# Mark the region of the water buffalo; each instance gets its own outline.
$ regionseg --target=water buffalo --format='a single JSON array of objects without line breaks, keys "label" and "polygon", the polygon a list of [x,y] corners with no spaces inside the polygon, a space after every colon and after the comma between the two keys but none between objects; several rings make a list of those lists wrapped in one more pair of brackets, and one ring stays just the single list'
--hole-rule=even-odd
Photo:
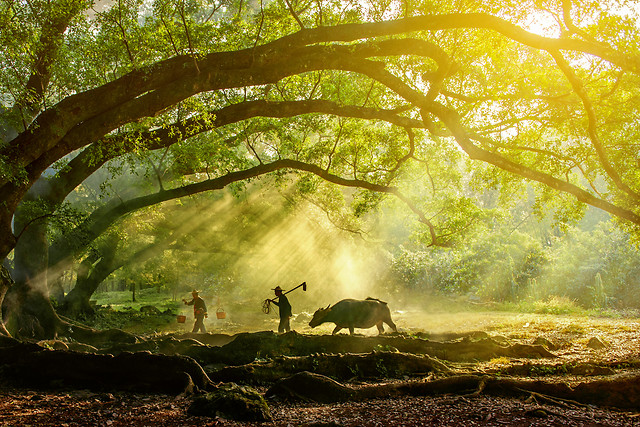
[{"label": "water buffalo", "polygon": [[337,325],[331,334],[335,334],[343,328],[349,328],[350,334],[354,334],[354,328],[369,328],[375,325],[380,333],[384,333],[383,322],[390,326],[393,330],[397,332],[397,328],[391,318],[389,309],[386,302],[372,298],[368,298],[364,300],[346,299],[340,301],[334,305],[323,308],[319,308],[314,314],[312,320],[308,323],[312,328],[326,322],[332,322]]}]

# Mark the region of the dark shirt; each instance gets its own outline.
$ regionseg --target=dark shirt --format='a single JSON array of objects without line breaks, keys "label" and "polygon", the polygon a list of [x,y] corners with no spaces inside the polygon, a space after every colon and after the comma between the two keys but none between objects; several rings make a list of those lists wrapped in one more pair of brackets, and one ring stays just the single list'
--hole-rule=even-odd
[{"label": "dark shirt", "polygon": [[292,316],[292,308],[289,302],[287,297],[283,294],[278,297],[279,301],[273,300],[274,304],[279,307],[279,314],[280,318],[283,318]]},{"label": "dark shirt", "polygon": [[194,315],[202,314],[206,314],[207,312],[206,305],[203,299],[198,296],[192,299],[185,304],[190,305],[194,305]]}]

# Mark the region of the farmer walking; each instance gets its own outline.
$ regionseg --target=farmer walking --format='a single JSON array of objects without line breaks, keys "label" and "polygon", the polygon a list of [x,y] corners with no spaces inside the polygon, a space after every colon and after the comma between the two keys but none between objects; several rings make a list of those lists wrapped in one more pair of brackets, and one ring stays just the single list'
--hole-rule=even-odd
[{"label": "farmer walking", "polygon": [[206,305],[203,299],[199,297],[199,294],[197,290],[192,290],[192,299],[190,302],[183,298],[183,302],[187,305],[194,305],[194,311],[195,323],[192,332],[195,333],[199,331],[206,334],[206,330],[204,324],[204,318],[208,317]]},{"label": "farmer walking", "polygon": [[280,320],[278,328],[278,333],[290,332],[290,319],[292,315],[292,308],[287,297],[284,294],[280,286],[278,286],[272,290],[274,290],[276,298],[270,301],[279,307],[279,314]]}]

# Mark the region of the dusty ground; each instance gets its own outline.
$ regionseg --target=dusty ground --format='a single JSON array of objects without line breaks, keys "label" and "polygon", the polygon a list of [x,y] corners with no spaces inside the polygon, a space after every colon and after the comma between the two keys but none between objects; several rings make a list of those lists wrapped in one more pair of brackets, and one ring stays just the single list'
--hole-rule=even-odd
[{"label": "dusty ground", "polygon": [[[640,343],[640,317],[636,316],[602,317],[588,317],[568,315],[499,312],[487,311],[465,312],[460,311],[433,313],[416,310],[392,311],[392,317],[401,332],[426,334],[435,338],[443,334],[458,333],[472,331],[484,331],[493,335],[498,334],[517,340],[524,340],[541,336],[563,340],[569,340],[576,345],[586,343],[591,336],[609,337],[613,343],[622,344],[629,342]],[[273,313],[266,315],[249,312],[236,313],[230,311],[225,319],[216,319],[210,316],[206,322],[208,332],[230,334],[247,331],[268,330],[276,330],[278,323],[277,315]],[[313,328],[307,326],[312,314],[304,312],[294,315],[291,324],[293,329],[300,333],[309,334],[330,334],[334,325],[329,323]],[[187,323],[170,325],[162,332],[189,332],[194,324],[192,318],[188,318]],[[365,335],[377,335],[377,329],[372,328],[364,330],[356,328],[356,332]],[[347,333],[344,329],[341,333]]]},{"label": "dusty ground", "polygon": [[[326,405],[316,404],[293,404],[274,401],[269,402],[274,421],[263,425],[291,426],[307,425],[382,426],[394,425],[541,426],[640,426],[640,411],[621,412],[614,409],[568,405],[564,406],[550,405],[543,401],[528,401],[481,396],[475,397],[442,396],[438,397],[408,397]],[[543,337],[557,344],[556,359],[530,361],[536,364],[554,364],[585,362],[601,365],[640,360],[640,318],[585,318],[581,317],[527,314],[487,313],[436,315],[431,317],[416,313],[396,312],[394,316],[402,332],[440,340],[449,335],[472,330],[488,332],[492,337],[502,338],[512,343],[532,343],[536,338]],[[253,425],[225,420],[190,416],[186,412],[190,398],[161,395],[138,395],[123,393],[96,393],[85,391],[4,390],[0,388],[0,426],[213,426]],[[529,361],[500,358],[477,364],[467,364],[462,368],[489,371]],[[243,329],[243,325],[228,321],[210,324],[210,331],[230,333]],[[301,333],[327,333],[331,328],[308,330],[302,317],[292,326]],[[607,347],[596,349],[588,347],[589,339],[599,337]],[[424,329],[410,328],[416,324],[429,325]],[[266,318],[262,329],[269,329],[270,319]],[[566,377],[566,381],[578,381],[586,378]]]}]

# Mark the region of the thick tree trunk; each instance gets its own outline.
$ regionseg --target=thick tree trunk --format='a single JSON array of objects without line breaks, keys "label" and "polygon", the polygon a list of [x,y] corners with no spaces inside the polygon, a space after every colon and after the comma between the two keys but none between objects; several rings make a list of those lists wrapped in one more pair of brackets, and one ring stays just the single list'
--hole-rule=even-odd
[{"label": "thick tree trunk", "polygon": [[95,311],[90,304],[90,298],[99,284],[90,273],[90,267],[86,264],[90,263],[88,258],[81,263],[78,271],[76,283],[74,287],[65,297],[60,309],[66,314],[75,317],[82,315],[93,315]]},{"label": "thick tree trunk", "polygon": [[16,283],[15,285],[11,287],[5,299],[5,305],[4,309],[7,310],[7,329],[15,336],[19,338],[48,339],[52,339],[56,337],[58,328],[61,322],[52,305],[48,297],[40,292],[29,289],[27,286]]},{"label": "thick tree trunk", "polygon": [[14,251],[14,259],[13,278],[15,285],[9,288],[4,303],[5,314],[8,329],[17,337],[44,339],[54,338],[60,321],[49,299],[47,280],[48,254],[48,243],[46,237],[46,222],[39,218],[35,218],[29,211],[32,206],[22,205],[17,211],[14,221],[14,228],[19,238]]},{"label": "thick tree trunk", "polygon": [[101,250],[93,253],[83,260],[78,271],[76,284],[72,290],[67,294],[62,305],[62,310],[66,313],[72,316],[85,315],[92,315],[96,312],[89,302],[91,297],[101,283],[116,269],[121,265],[115,265],[115,256],[118,243],[117,236],[111,235],[101,247]]},{"label": "thick tree trunk", "polygon": [[[83,262],[78,272],[76,286],[67,294],[61,309],[66,313],[73,316],[84,314],[93,314],[95,310],[91,306],[89,301],[100,285],[109,275],[126,264],[132,262],[144,262],[157,254],[159,250],[167,247],[175,240],[171,237],[148,245],[126,260],[116,259],[116,254],[119,242],[117,235],[110,235],[102,244],[99,250],[86,258]],[[133,301],[136,302],[136,293],[135,282],[126,288],[132,292]]]},{"label": "thick tree trunk", "polygon": [[[8,290],[12,285],[13,281],[8,271],[4,265],[0,265],[0,307],[2,307],[5,296]],[[11,336],[11,335],[6,328],[4,322],[4,316],[0,316],[0,333],[7,336]]]},{"label": "thick tree trunk", "polygon": [[46,225],[35,223],[29,226],[21,236],[14,251],[14,262],[13,277],[16,283],[24,284],[28,284],[31,289],[39,291],[48,297],[47,269],[48,263],[48,254],[47,256],[48,244],[46,238]]}]

